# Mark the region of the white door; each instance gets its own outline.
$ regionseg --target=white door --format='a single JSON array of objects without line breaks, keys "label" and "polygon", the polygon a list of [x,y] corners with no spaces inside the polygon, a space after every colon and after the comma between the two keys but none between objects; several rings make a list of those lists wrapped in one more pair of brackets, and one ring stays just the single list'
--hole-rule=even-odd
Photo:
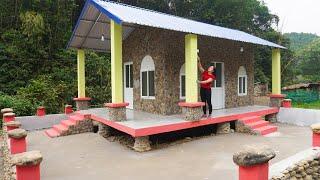
[{"label": "white door", "polygon": [[220,62],[214,62],[216,76],[216,80],[213,82],[212,87],[212,99],[211,97],[213,109],[221,109],[225,108],[225,94],[224,75],[224,63]]},{"label": "white door", "polygon": [[124,63],[124,96],[125,102],[128,102],[129,104],[130,105],[126,107],[133,110],[133,63],[131,62],[126,62],[128,63]]}]

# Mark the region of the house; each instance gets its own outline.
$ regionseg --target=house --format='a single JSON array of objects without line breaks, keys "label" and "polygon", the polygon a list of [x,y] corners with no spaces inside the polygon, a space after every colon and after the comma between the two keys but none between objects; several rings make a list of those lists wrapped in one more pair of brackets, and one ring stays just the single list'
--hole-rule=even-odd
[{"label": "house", "polygon": [[[273,106],[278,106],[283,98],[281,91],[280,50],[286,48],[244,32],[199,22],[171,15],[109,1],[97,0],[87,0],[68,44],[68,48],[77,49],[78,53],[77,61],[78,75],[78,96],[75,100],[79,110],[87,109],[90,98],[86,97],[85,88],[85,54],[84,49],[88,49],[111,53],[111,68],[112,102],[105,104],[109,114],[105,117],[96,118],[98,121],[137,137],[189,128],[216,123],[227,122],[248,116],[261,116],[276,113],[277,109],[264,109],[253,107],[254,85],[254,46],[259,45],[272,47],[272,87],[271,101]],[[211,62],[215,64],[217,79],[213,82],[212,93],[212,100],[214,109],[226,109],[229,111],[219,111],[223,113],[218,117],[212,117],[200,122],[203,104],[199,99],[199,88],[196,81],[199,77],[197,62],[197,54],[206,68]],[[149,117],[136,116],[131,113],[141,113]],[[130,122],[126,122],[128,112],[130,112]],[[184,119],[179,116],[170,116],[183,113]],[[267,127],[259,130],[271,132]],[[140,118],[144,118],[147,122],[142,123]],[[241,107],[249,107],[240,109],[228,109]],[[261,122],[259,128],[267,123]],[[195,122],[191,123],[185,122],[185,120]]]},{"label": "house", "polygon": [[[189,103],[198,102],[198,86],[196,82],[198,78],[198,72],[196,63],[197,49],[205,67],[210,63],[214,63],[216,67],[217,78],[212,88],[212,101],[215,109],[253,105],[254,71],[254,45],[265,45],[274,48],[275,60],[280,62],[280,49],[284,47],[248,34],[243,32],[198,22],[174,16],[112,2],[99,0],[88,0],[81,14],[68,46],[79,50],[88,49],[111,52],[112,56],[112,87],[113,103],[129,102],[128,108],[164,115],[180,113],[181,109],[177,103],[185,100]],[[85,98],[84,85],[85,84],[83,75],[79,74],[79,98]],[[277,78],[272,79],[279,84],[280,72]],[[79,58],[84,58],[83,52],[79,53]],[[281,94],[278,87],[278,91],[273,94]],[[103,35],[104,41],[100,41]],[[276,66],[277,62],[272,64]]]}]

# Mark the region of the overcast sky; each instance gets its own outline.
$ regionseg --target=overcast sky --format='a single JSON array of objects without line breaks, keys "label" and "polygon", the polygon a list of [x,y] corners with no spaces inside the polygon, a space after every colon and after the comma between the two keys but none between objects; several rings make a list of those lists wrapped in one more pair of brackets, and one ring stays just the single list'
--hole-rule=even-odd
[{"label": "overcast sky", "polygon": [[263,0],[269,8],[272,13],[278,15],[280,19],[279,27],[283,26],[282,31],[283,33],[288,32],[298,32],[315,33],[320,36],[320,0]]}]

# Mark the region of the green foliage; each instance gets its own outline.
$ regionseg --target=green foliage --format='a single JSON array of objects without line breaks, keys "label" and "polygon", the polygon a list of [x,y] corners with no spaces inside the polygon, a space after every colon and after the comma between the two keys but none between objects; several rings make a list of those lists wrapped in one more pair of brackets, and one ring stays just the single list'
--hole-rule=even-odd
[{"label": "green foliage", "polygon": [[24,116],[28,115],[35,114],[37,107],[37,106],[30,101],[26,99],[22,99],[17,97],[10,96],[3,93],[0,93],[0,107],[1,109],[9,107],[11,107],[13,108],[16,115],[17,116]]},{"label": "green foliage", "polygon": [[294,102],[293,101],[292,106],[296,108],[313,109],[320,109],[320,100],[312,102],[305,102],[307,103],[301,102]]},{"label": "green foliage", "polygon": [[302,89],[298,89],[294,91],[284,91],[281,93],[286,94],[286,98],[292,99],[293,102],[300,103],[308,103],[313,102],[319,100],[319,93],[317,89],[309,90]]},{"label": "green foliage", "polygon": [[315,34],[307,33],[298,33],[292,32],[294,33],[287,33],[283,35],[291,40],[290,49],[294,51],[298,51],[309,45],[311,42],[320,37]]}]

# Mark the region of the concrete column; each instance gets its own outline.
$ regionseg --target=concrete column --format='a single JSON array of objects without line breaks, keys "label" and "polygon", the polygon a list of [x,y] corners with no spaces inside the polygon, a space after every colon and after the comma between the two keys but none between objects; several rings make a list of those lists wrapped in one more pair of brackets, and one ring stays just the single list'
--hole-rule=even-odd
[{"label": "concrete column", "polygon": [[186,102],[189,103],[193,103],[198,102],[198,85],[196,81],[197,81],[198,77],[197,55],[197,35],[191,34],[189,34],[185,36],[185,69],[186,97]]},{"label": "concrete column", "polygon": [[268,161],[275,157],[275,152],[271,149],[266,147],[254,146],[250,146],[252,147],[247,147],[233,155],[233,160],[239,167],[239,180],[268,180],[269,165]]},{"label": "concrete column", "polygon": [[78,98],[84,98],[86,97],[85,88],[85,55],[84,50],[80,49],[78,49],[77,52],[77,68],[78,90]]},{"label": "concrete column", "polygon": [[111,76],[112,96],[112,103],[123,103],[123,78],[122,49],[122,26],[111,20],[110,26],[111,36]]},{"label": "concrete column", "polygon": [[272,94],[275,95],[280,95],[281,93],[281,60],[280,49],[273,49],[272,52]]},{"label": "concrete column", "polygon": [[40,152],[38,151],[29,151],[31,152],[26,152],[17,154],[12,157],[13,166],[14,164],[16,167],[16,179],[19,180],[40,180],[40,162],[41,164],[43,158]]}]

